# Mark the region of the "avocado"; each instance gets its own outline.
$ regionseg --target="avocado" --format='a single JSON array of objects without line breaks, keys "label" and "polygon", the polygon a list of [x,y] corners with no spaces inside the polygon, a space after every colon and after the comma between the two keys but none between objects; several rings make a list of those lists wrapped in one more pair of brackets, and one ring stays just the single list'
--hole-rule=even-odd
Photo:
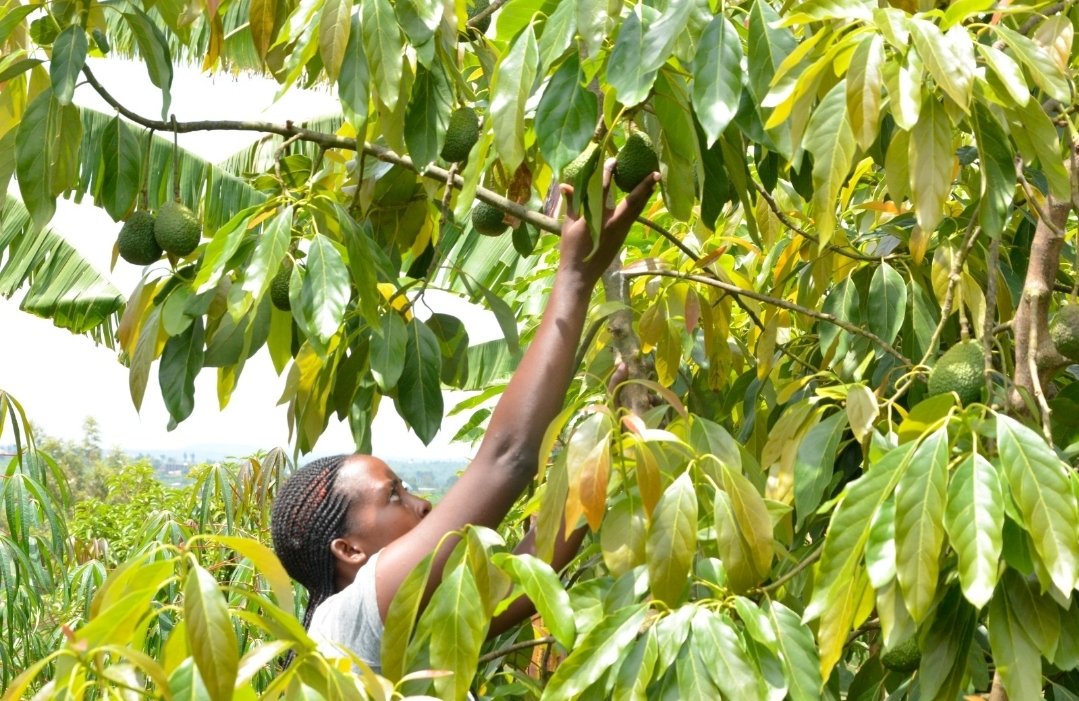
[{"label": "avocado", "polygon": [[472,108],[463,107],[456,110],[451,114],[445,137],[444,144],[440,154],[442,159],[448,162],[457,162],[464,161],[479,138],[479,122],[477,114]]},{"label": "avocado", "polygon": [[482,201],[478,201],[472,210],[471,217],[472,224],[476,231],[487,236],[499,236],[510,228],[504,221],[504,214],[501,209]]},{"label": "avocado", "polygon": [[619,188],[626,192],[631,191],[650,174],[659,168],[658,158],[649,137],[642,132],[635,131],[628,139],[617,155],[614,173],[614,179]]},{"label": "avocado", "polygon": [[164,251],[179,256],[185,256],[191,253],[197,247],[202,235],[202,228],[195,214],[189,208],[179,201],[172,201],[162,206],[158,211],[154,229],[155,237],[158,244]]},{"label": "avocado", "polygon": [[921,660],[921,655],[916,638],[912,637],[881,656],[881,664],[886,668],[893,671],[904,673],[911,673],[917,669]]},{"label": "avocado", "polygon": [[155,217],[150,211],[140,210],[133,213],[126,221],[119,232],[118,239],[119,255],[126,261],[135,265],[148,265],[159,260],[163,252],[156,240],[154,233]]},{"label": "avocado", "polygon": [[286,259],[272,279],[270,286],[270,293],[271,303],[277,308],[283,311],[291,311],[290,294],[290,283],[293,264],[292,259]]},{"label": "avocado", "polygon": [[984,364],[981,346],[975,341],[969,340],[958,343],[947,350],[939,359],[929,376],[928,385],[929,396],[955,391],[963,405],[979,401],[984,385]]},{"label": "avocado", "polygon": [[563,167],[560,178],[563,183],[574,184],[582,172],[589,170],[593,170],[598,164],[600,151],[594,142],[590,142],[584,151]]},{"label": "avocado", "polygon": [[1057,311],[1049,326],[1049,334],[1058,352],[1072,362],[1079,362],[1079,304],[1066,304]]}]

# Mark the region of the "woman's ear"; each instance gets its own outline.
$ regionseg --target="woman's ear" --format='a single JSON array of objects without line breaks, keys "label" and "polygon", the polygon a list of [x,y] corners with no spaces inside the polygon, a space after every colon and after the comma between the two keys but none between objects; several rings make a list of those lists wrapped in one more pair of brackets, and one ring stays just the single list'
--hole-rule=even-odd
[{"label": "woman's ear", "polygon": [[359,568],[365,563],[368,557],[364,550],[355,541],[344,538],[335,538],[330,544],[331,553],[338,562],[350,568]]}]

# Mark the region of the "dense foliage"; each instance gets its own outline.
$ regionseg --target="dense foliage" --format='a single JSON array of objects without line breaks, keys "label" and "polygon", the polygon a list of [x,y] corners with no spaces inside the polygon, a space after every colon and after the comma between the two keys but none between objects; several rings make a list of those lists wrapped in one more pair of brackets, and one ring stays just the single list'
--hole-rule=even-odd
[{"label": "dense foliage", "polygon": [[[536,322],[555,263],[559,173],[592,144],[609,157],[636,132],[646,133],[660,156],[661,192],[628,240],[622,264],[604,277],[573,392],[540,457],[547,468],[503,535],[470,530],[430,607],[416,617],[423,567],[397,597],[387,621],[383,674],[403,692],[559,698],[954,699],[973,692],[1019,700],[1079,695],[1079,478],[1076,474],[1079,384],[1048,334],[1050,315],[1076,292],[1075,6],[991,1],[771,2],[499,0],[470,19],[466,2],[318,0],[21,4],[11,0],[0,11],[0,184],[15,176],[23,199],[7,198],[0,236],[0,293],[20,295],[24,309],[118,347],[138,406],[154,366],[174,423],[194,410],[194,376],[216,370],[219,404],[226,404],[252,354],[267,352],[280,374],[299,451],[309,450],[334,414],[350,423],[358,450],[370,447],[370,418],[389,404],[428,442],[444,419],[443,387],[483,390],[460,410],[475,412],[464,434],[475,436]],[[37,638],[21,660],[44,659],[53,688],[87,693],[82,681],[152,690],[202,683],[212,699],[319,682],[323,696],[383,695],[382,680],[328,672],[288,612],[289,586],[262,549],[228,535],[261,519],[281,465],[252,502],[238,473],[214,470],[196,527],[163,516],[159,544],[126,546],[136,559],[100,590],[87,625]],[[206,238],[191,254],[152,264],[127,298],[109,287],[48,224],[58,196],[88,194],[115,219],[178,199],[196,213]],[[342,111],[316,124],[168,121],[173,64],[265,71],[282,85],[334,85]],[[10,552],[38,554],[67,547],[43,496],[50,462],[21,452],[4,483]],[[562,509],[596,533],[580,559],[562,577],[537,559],[507,555],[500,543],[534,515],[547,553]],[[161,119],[127,110],[94,75],[94,58],[105,53],[137,56],[162,94]],[[494,311],[505,338],[473,345],[460,318],[420,314],[427,289],[453,291]],[[166,133],[242,129],[268,135],[254,148],[212,165],[180,151]],[[982,386],[929,396],[928,375],[948,349],[966,341],[980,349]],[[507,655],[482,652],[487,623],[511,586],[534,597],[542,618],[492,643]],[[465,162],[440,163],[450,114],[472,106],[482,123]],[[599,160],[585,160],[572,179],[587,217],[601,213]],[[477,200],[501,210],[513,233],[482,237],[470,223]],[[81,79],[114,106],[115,116],[79,107],[72,98]],[[43,587],[58,575],[27,555],[9,557],[6,573],[38,568]],[[290,648],[301,660],[268,688],[268,664]],[[630,379],[611,400],[604,384],[616,359],[628,363]],[[915,641],[914,671],[895,671],[881,663]],[[287,303],[270,304],[272,280],[288,268]],[[44,610],[28,591],[19,612]]]}]

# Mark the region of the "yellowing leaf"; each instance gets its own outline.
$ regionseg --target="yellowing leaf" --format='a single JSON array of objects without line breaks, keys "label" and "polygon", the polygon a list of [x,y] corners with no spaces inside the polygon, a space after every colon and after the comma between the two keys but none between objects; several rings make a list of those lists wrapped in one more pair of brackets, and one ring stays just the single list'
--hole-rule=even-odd
[{"label": "yellowing leaf", "polygon": [[919,227],[929,236],[943,217],[943,208],[951,184],[955,157],[951,136],[951,125],[943,106],[931,98],[924,103],[918,122],[913,128],[909,145],[910,169],[912,198]]},{"label": "yellowing leaf", "polygon": [[880,413],[879,408],[875,394],[866,385],[860,384],[851,388],[847,395],[846,410],[850,427],[859,442],[863,442],[871,430]]}]

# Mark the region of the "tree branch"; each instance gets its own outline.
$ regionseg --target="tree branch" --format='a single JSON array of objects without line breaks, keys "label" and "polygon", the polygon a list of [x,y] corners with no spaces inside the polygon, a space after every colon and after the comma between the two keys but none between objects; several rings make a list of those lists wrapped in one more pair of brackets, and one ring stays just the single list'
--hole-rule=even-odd
[{"label": "tree branch", "polygon": [[517,642],[485,654],[478,658],[478,664],[484,664],[512,653],[521,650],[548,644],[555,642],[554,636],[546,636],[541,638]]},{"label": "tree branch", "polygon": [[897,350],[890,344],[875,334],[838,318],[831,314],[821,312],[781,299],[750,290],[710,277],[688,274],[667,270],[643,270],[623,273],[623,277],[656,276],[673,278],[692,281],[718,288],[735,295],[740,295],[823,321],[829,322],[850,333],[866,338],[905,365],[911,365],[912,361]]},{"label": "tree branch", "polygon": [[[641,353],[639,338],[633,329],[633,313],[629,305],[628,275],[622,272],[617,256],[602,276],[602,282],[606,301],[617,301],[626,306],[614,312],[608,317],[607,326],[611,336],[610,344],[616,353],[616,362],[625,363],[629,379],[649,379],[651,373]],[[637,416],[643,416],[652,406],[652,398],[648,389],[640,383],[631,382],[624,385],[619,392],[619,400],[623,407]]]},{"label": "tree branch", "polygon": [[[110,94],[97,80],[88,66],[84,66],[83,72],[88,82],[108,104],[130,121],[150,129],[180,133],[204,131],[248,131],[269,134],[315,143],[325,148],[337,148],[361,152],[380,160],[412,170],[421,176],[442,182],[459,189],[465,184],[463,178],[433,164],[422,168],[416,166],[411,159],[382,146],[365,142],[361,144],[354,139],[308,129],[295,125],[289,120],[283,125],[270,122],[238,120],[202,120],[186,122],[175,122],[149,119],[125,107]],[[476,187],[476,198],[494,206],[544,231],[557,234],[562,229],[558,220],[535,211],[483,187]]]}]

